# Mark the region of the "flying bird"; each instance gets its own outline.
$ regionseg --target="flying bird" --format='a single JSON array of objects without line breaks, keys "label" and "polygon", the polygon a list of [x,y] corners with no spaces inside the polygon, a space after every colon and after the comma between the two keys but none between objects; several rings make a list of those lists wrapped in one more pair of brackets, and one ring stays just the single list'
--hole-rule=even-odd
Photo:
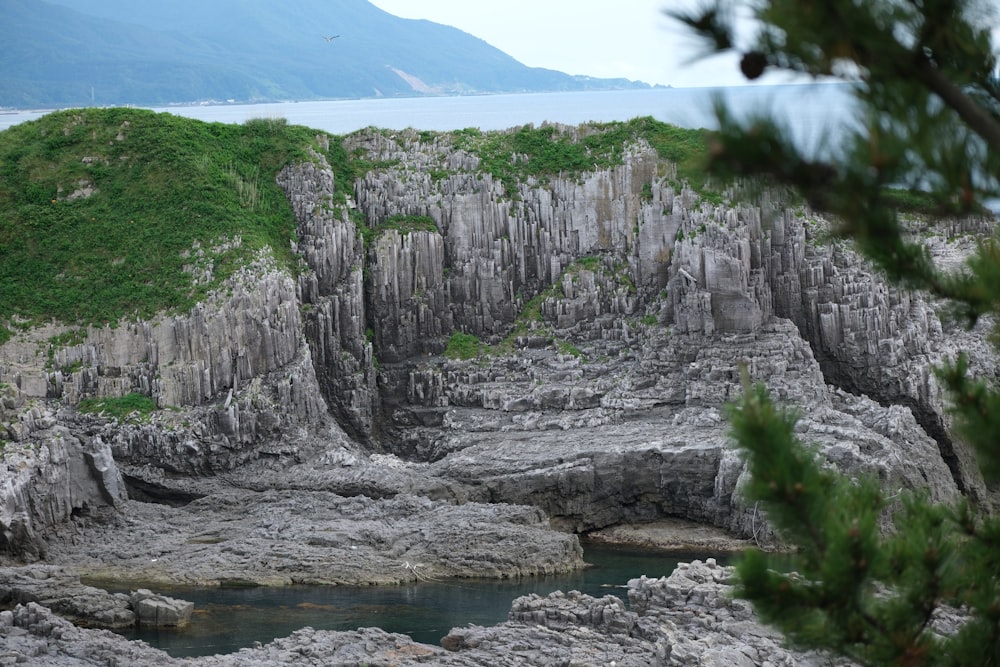
[{"label": "flying bird", "polygon": [[340,35],[334,35],[329,37],[323,36],[323,38],[326,42],[330,42],[334,40],[335,39],[340,37]]}]

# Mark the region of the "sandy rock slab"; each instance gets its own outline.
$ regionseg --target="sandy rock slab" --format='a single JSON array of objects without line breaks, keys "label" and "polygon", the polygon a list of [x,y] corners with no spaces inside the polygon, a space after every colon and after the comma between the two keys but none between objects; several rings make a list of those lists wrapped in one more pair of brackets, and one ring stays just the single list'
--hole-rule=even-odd
[{"label": "sandy rock slab", "polygon": [[525,506],[470,503],[459,505],[406,495],[377,500],[362,496],[348,498],[330,492],[269,490],[261,492],[232,488],[214,493],[179,507],[130,501],[119,523],[89,526],[83,531],[68,531],[49,542],[48,559],[85,578],[156,587],[174,584],[197,585],[384,584],[453,577],[511,577],[570,571],[584,566],[582,550],[577,536],[552,530],[543,511]]},{"label": "sandy rock slab", "polygon": [[623,524],[587,533],[588,541],[612,544],[629,545],[666,551],[712,553],[736,553],[752,545],[752,541],[737,538],[728,532],[715,527],[680,519],[669,518],[658,521],[640,524]]}]

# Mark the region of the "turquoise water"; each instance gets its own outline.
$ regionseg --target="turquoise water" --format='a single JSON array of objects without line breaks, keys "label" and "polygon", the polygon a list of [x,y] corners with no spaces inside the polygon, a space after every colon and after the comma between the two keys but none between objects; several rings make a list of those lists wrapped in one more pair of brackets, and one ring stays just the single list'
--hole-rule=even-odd
[{"label": "turquoise water", "polygon": [[173,589],[165,594],[195,602],[196,608],[190,627],[178,630],[148,630],[121,633],[132,639],[141,639],[177,658],[230,652],[288,635],[304,626],[333,630],[354,630],[360,627],[379,627],[387,631],[403,633],[422,643],[437,644],[452,628],[472,624],[488,626],[505,621],[513,599],[524,594],[576,590],[595,596],[614,594],[626,599],[624,586],[628,580],[644,574],[650,577],[667,576],[677,563],[706,558],[705,554],[665,553],[649,550],[603,546],[587,546],[584,559],[594,567],[566,575],[505,580],[462,580],[383,587],[298,586],[275,588],[213,589]]}]

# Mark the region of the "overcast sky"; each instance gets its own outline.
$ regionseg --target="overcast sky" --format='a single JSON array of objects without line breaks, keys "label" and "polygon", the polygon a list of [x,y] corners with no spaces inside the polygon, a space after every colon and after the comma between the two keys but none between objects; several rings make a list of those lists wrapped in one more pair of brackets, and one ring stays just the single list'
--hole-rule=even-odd
[{"label": "overcast sky", "polygon": [[674,8],[684,1],[688,6],[697,0],[512,0],[488,2],[465,0],[370,0],[378,7],[397,16],[424,19],[456,27],[486,41],[528,66],[549,68],[572,74],[599,77],[617,77],[679,87],[745,84],[734,57],[716,57],[693,65],[688,62],[697,44],[689,34],[663,14],[664,8]]}]

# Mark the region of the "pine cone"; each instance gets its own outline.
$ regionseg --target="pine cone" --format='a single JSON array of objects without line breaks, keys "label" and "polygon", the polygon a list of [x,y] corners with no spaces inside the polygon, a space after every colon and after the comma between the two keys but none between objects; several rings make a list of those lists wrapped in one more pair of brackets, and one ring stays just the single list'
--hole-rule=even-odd
[{"label": "pine cone", "polygon": [[766,58],[761,52],[749,52],[743,55],[740,64],[741,71],[747,79],[752,80],[756,79],[761,76],[765,69],[767,64]]}]

